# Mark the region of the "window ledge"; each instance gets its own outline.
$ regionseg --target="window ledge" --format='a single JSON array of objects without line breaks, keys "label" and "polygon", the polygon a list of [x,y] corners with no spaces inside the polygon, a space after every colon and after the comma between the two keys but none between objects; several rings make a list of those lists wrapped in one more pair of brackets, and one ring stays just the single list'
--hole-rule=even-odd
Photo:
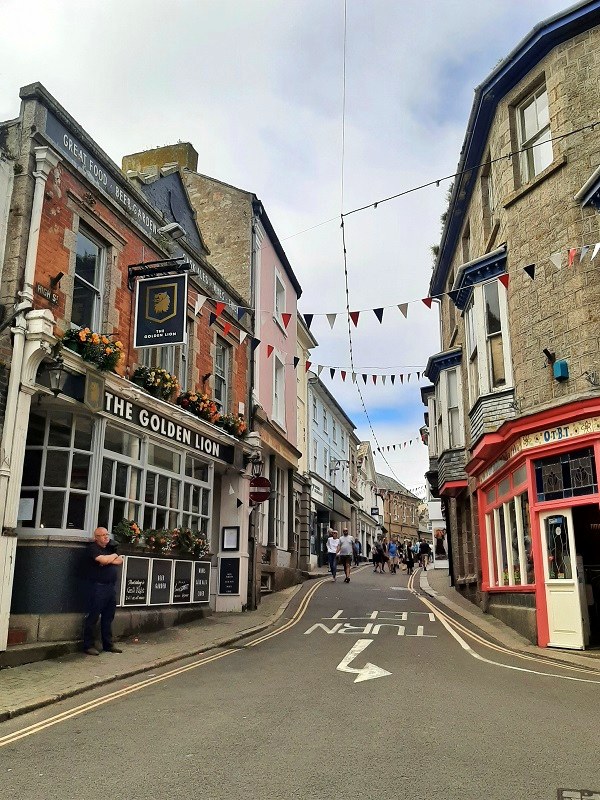
[{"label": "window ledge", "polygon": [[561,169],[567,162],[567,156],[565,155],[557,159],[538,175],[526,184],[520,187],[507,197],[503,204],[504,209],[508,208],[513,204],[535,188],[550,176]]}]

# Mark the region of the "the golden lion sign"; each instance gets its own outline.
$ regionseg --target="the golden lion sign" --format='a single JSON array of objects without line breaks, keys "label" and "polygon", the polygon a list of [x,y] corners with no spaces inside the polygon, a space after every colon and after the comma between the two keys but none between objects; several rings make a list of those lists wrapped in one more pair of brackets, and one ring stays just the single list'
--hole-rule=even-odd
[{"label": "the golden lion sign", "polygon": [[154,294],[154,310],[155,314],[163,314],[168,312],[170,307],[171,301],[169,296],[167,292],[158,292]]},{"label": "the golden lion sign", "polygon": [[178,307],[178,287],[176,283],[157,283],[148,290],[146,297],[146,305],[145,314],[146,320],[160,324],[162,324],[176,316]]}]

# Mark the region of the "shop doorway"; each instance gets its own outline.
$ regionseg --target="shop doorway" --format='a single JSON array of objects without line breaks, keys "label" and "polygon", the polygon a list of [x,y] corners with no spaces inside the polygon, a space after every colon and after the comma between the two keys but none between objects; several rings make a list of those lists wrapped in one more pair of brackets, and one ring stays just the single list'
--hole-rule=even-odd
[{"label": "shop doorway", "polygon": [[587,620],[589,627],[589,646],[600,648],[600,509],[597,503],[573,508],[572,510],[578,568],[582,575],[583,581],[582,602],[585,622],[585,612],[587,609]]}]

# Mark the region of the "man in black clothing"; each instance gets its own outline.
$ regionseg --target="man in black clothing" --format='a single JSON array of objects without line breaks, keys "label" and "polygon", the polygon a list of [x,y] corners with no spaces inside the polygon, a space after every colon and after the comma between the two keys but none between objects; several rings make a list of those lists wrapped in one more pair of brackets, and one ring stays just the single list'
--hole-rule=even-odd
[{"label": "man in black clothing", "polygon": [[426,572],[429,559],[431,552],[431,548],[428,542],[423,539],[420,543],[420,558],[422,567]]},{"label": "man in black clothing", "polygon": [[94,629],[99,616],[101,620],[101,635],[104,652],[119,653],[123,651],[113,645],[111,628],[116,608],[116,583],[118,575],[117,566],[123,564],[123,559],[116,552],[116,548],[111,544],[108,531],[104,528],[97,528],[94,533],[94,540],[88,547],[88,551],[91,582],[88,612],[85,618],[83,635],[84,641],[83,645],[85,654],[98,656],[99,652],[95,646]]}]

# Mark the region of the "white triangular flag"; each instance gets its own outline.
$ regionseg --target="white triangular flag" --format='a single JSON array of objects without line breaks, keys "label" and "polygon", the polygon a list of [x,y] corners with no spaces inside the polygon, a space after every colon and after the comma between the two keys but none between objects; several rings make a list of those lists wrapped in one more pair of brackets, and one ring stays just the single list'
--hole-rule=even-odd
[{"label": "white triangular flag", "polygon": [[331,329],[333,329],[337,317],[337,313],[333,313],[335,314],[328,314],[326,315]]},{"label": "white triangular flag", "polygon": [[230,483],[228,492],[230,496],[231,495],[235,494],[235,491],[233,485]]},{"label": "white triangular flag", "polygon": [[240,330],[240,344],[243,343],[243,342],[247,336],[248,335],[247,332]]},{"label": "white triangular flag", "polygon": [[194,310],[194,314],[197,315],[206,301],[207,297],[203,295],[199,295],[196,300]]},{"label": "white triangular flag", "polygon": [[354,372],[352,372],[352,382],[355,383],[356,383],[357,378],[357,374]]},{"label": "white triangular flag", "polygon": [[402,303],[398,305],[398,308],[405,318],[407,318],[408,304],[409,303]]},{"label": "white triangular flag", "polygon": [[317,365],[317,375],[320,376],[322,371],[324,367],[321,365]]},{"label": "white triangular flag", "polygon": [[600,242],[599,242],[595,244],[593,252],[591,258],[591,260],[592,262],[600,250]]},{"label": "white triangular flag", "polygon": [[562,255],[561,251],[556,251],[550,255],[550,260],[557,270],[561,269],[562,261]]},{"label": "white triangular flag", "polygon": [[580,256],[580,260],[579,258],[580,263],[582,262],[589,249],[589,245],[583,245],[581,249]]}]

